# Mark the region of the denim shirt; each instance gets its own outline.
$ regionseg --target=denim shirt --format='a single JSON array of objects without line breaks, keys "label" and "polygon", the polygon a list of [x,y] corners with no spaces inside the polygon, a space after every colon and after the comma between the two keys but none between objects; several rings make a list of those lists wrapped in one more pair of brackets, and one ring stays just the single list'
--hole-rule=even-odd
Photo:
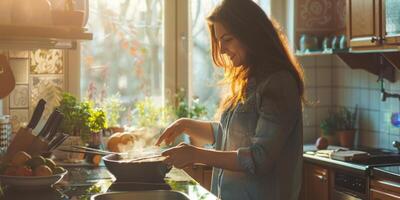
[{"label": "denim shirt", "polygon": [[271,74],[264,80],[258,83],[253,79],[249,79],[246,101],[237,105],[233,110],[223,112],[220,122],[212,123],[215,140],[214,146],[217,150],[238,151],[237,160],[243,171],[240,172],[214,168],[212,178],[212,192],[223,200],[244,200],[249,199],[254,200],[259,199],[266,200],[297,200],[301,187],[302,165],[302,107],[296,82],[293,76],[289,71],[283,70]]}]

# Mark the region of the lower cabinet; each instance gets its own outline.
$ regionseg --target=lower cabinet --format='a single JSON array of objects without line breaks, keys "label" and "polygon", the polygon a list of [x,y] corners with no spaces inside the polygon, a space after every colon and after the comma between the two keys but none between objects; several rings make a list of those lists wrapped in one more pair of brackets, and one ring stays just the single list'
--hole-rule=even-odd
[{"label": "lower cabinet", "polygon": [[329,198],[329,187],[330,183],[329,178],[329,169],[321,166],[305,162],[304,164],[303,173],[303,183],[302,188],[301,195],[300,199],[309,200],[328,200]]},{"label": "lower cabinet", "polygon": [[400,183],[385,179],[372,179],[370,185],[370,200],[400,200]]}]

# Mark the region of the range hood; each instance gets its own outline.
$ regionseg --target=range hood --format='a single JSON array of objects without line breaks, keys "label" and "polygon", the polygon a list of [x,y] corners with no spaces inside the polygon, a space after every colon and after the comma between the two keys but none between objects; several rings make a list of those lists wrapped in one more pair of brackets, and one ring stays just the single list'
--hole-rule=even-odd
[{"label": "range hood", "polygon": [[92,40],[93,34],[89,32],[84,28],[69,27],[57,26],[33,26],[11,25],[0,25],[0,49],[35,49],[40,48],[63,49],[76,49],[77,41],[84,40]]}]

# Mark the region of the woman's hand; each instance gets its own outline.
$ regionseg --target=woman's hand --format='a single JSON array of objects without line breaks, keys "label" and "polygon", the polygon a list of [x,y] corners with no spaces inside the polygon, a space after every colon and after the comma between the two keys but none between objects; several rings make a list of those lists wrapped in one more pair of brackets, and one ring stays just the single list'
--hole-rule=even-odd
[{"label": "woman's hand", "polygon": [[180,144],[163,152],[161,156],[166,156],[166,158],[163,162],[169,165],[172,165],[177,168],[183,168],[195,162],[194,158],[196,158],[196,156],[197,148],[191,145],[183,143],[180,143]]},{"label": "woman's hand", "polygon": [[183,117],[182,119],[178,119],[165,129],[158,139],[156,143],[157,147],[158,146],[163,142],[165,142],[166,145],[170,145],[175,139],[177,137],[183,133],[185,126],[184,122],[185,120]]}]

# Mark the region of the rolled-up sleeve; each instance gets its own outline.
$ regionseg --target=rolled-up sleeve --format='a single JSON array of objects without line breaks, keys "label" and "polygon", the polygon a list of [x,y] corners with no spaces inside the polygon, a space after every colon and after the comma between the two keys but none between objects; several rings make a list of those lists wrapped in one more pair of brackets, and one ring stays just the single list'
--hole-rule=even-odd
[{"label": "rolled-up sleeve", "polygon": [[259,115],[254,137],[251,138],[251,145],[247,147],[242,147],[238,149],[238,163],[248,172],[254,174],[264,174],[269,172],[281,153],[290,134],[292,133],[297,121],[300,117],[301,113],[301,105],[300,98],[296,81],[292,75],[287,71],[274,73],[264,82],[259,85],[256,91],[257,111]]}]

